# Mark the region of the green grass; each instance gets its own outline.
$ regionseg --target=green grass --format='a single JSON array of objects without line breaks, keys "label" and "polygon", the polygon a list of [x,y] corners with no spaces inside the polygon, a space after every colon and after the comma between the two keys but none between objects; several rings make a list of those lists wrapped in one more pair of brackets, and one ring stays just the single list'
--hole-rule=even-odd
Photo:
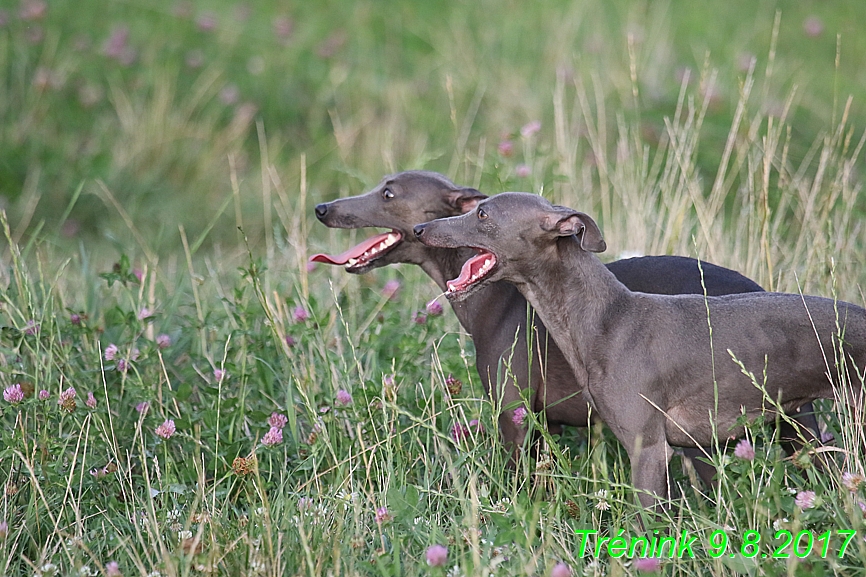
[{"label": "green grass", "polygon": [[[355,278],[337,269],[306,270],[307,255],[346,246],[361,233],[325,230],[311,215],[314,203],[364,191],[386,173],[415,167],[437,170],[487,193],[525,189],[589,212],[602,224],[611,260],[623,252],[693,255],[740,270],[768,288],[835,297],[865,304],[862,172],[866,106],[862,2],[736,2],[722,6],[690,2],[423,3],[338,1],[302,4],[55,2],[23,20],[20,6],[3,7],[7,20],[0,28],[0,202],[5,210],[0,277],[0,389],[20,384],[28,394],[21,403],[0,402],[0,521],[9,527],[0,540],[0,574],[96,574],[116,560],[123,575],[547,575],[560,560],[580,575],[636,574],[634,562],[594,553],[581,557],[578,530],[638,534],[638,518],[626,455],[604,426],[544,436],[537,457],[508,470],[496,434],[497,402],[485,398],[475,372],[472,345],[451,314],[414,321],[437,291],[421,271],[406,265]],[[662,520],[647,521],[648,533],[699,535],[695,559],[665,560],[663,574],[861,575],[865,565],[863,486],[849,492],[841,473],[866,473],[862,406],[837,406],[821,403],[822,420],[835,438],[822,471],[804,455],[787,460],[773,439],[776,422],[750,424],[756,459],[718,456],[720,486],[709,491],[672,465],[683,492]],[[778,530],[833,536],[825,559],[818,543],[807,557],[772,558]],[[130,63],[106,55],[107,39],[125,26]],[[263,444],[273,411],[287,416],[280,443]],[[447,567],[428,567],[424,552],[434,543],[448,546]],[[713,531],[724,531],[730,546],[718,560],[709,555]],[[741,554],[747,530],[762,535],[757,559]],[[817,506],[803,510],[794,503],[801,491],[815,491]],[[837,531],[859,531],[839,560]],[[451,429],[478,419],[471,436],[455,441]],[[824,26],[816,37],[804,33],[804,21],[815,14]],[[445,382],[450,374],[463,381],[462,392],[449,395]],[[155,432],[169,418],[178,430],[166,440]],[[389,279],[402,283],[393,299],[382,292]],[[541,131],[523,137],[520,128],[536,119]],[[58,400],[72,386],[76,408]],[[340,390],[350,393],[351,404],[336,401]],[[527,425],[543,431],[540,414]],[[215,15],[213,31],[200,17]]]}]

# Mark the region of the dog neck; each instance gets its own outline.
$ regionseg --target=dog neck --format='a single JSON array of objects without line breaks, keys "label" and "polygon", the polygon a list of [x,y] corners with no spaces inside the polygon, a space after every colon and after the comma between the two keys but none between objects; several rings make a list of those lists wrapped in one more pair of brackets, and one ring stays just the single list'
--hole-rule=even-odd
[{"label": "dog neck", "polygon": [[632,294],[601,262],[596,256],[581,249],[575,237],[560,238],[555,247],[551,247],[549,259],[543,255],[529,263],[526,270],[520,272],[522,278],[514,283],[537,312],[548,331],[560,347],[576,373],[583,372],[592,358],[591,347],[596,335],[603,331],[604,321],[611,307],[618,307]]}]

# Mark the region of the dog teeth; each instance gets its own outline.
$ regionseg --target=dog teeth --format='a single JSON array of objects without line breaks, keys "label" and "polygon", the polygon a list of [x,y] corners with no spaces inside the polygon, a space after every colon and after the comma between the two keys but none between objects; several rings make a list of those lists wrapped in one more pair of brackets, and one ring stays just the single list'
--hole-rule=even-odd
[{"label": "dog teeth", "polygon": [[349,264],[354,265],[359,259],[368,260],[384,250],[396,244],[399,240],[399,235],[391,233],[375,247],[370,248],[357,259],[350,259]]},{"label": "dog teeth", "polygon": [[350,266],[354,266],[358,261],[358,259],[352,258],[350,258],[347,262],[348,265]]}]

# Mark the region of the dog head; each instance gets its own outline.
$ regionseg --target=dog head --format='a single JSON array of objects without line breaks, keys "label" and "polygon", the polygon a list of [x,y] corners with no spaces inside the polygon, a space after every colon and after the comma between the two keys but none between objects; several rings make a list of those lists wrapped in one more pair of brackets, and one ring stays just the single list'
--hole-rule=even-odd
[{"label": "dog head", "polygon": [[434,221],[416,226],[413,232],[420,241],[429,246],[447,248],[471,247],[479,253],[464,264],[459,277],[448,282],[446,295],[453,300],[461,300],[482,286],[498,280],[504,280],[519,284],[531,276],[540,264],[557,257],[553,253],[563,237],[576,237],[582,250],[589,252],[602,252],[607,248],[597,224],[587,214],[553,204],[535,194],[509,192],[497,195],[481,202],[471,211],[463,215]]},{"label": "dog head", "polygon": [[487,197],[475,189],[456,185],[441,174],[424,171],[409,171],[387,176],[372,190],[364,194],[317,205],[315,211],[319,220],[329,227],[351,229],[373,227],[385,228],[391,231],[373,236],[338,255],[316,254],[310,261],[344,266],[349,273],[362,273],[388,264],[401,263],[424,264],[431,249],[418,241],[412,232],[415,225],[435,219],[463,214],[473,209],[479,202]]}]

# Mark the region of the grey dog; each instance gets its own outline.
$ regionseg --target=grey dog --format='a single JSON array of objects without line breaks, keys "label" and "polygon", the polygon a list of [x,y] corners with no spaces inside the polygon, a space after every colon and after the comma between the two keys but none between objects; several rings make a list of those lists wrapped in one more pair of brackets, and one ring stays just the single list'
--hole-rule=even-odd
[{"label": "grey dog", "polygon": [[[866,366],[866,310],[858,306],[819,297],[774,293],[751,293],[713,297],[689,295],[665,296],[631,292],[593,255],[607,248],[598,226],[587,214],[553,205],[539,196],[525,193],[502,193],[482,202],[467,214],[415,226],[415,236],[428,246],[450,248],[471,247],[480,252],[464,264],[459,277],[446,283],[449,299],[462,300],[489,283],[505,280],[514,284],[533,306],[565,356],[585,397],[627,450],[632,466],[632,479],[644,506],[654,505],[667,489],[667,467],[672,447],[711,446],[715,439],[742,436],[744,428],[736,422],[742,414],[753,418],[774,405],[787,411],[817,398],[833,398],[838,391],[846,401],[862,390],[862,371]],[[851,383],[851,388],[833,389],[839,381]]]}]

